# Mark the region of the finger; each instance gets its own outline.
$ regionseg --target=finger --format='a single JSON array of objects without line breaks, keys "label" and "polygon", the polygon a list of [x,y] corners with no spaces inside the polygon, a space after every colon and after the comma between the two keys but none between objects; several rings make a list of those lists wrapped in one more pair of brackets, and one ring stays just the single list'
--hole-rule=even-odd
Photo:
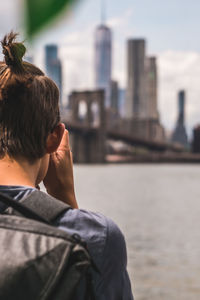
[{"label": "finger", "polygon": [[65,129],[60,145],[58,149],[59,150],[70,150],[69,137],[69,135],[68,130]]}]

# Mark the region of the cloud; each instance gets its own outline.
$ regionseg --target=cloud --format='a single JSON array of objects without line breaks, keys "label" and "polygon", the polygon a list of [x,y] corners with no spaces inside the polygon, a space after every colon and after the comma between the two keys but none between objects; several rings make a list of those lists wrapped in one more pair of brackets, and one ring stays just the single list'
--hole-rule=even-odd
[{"label": "cloud", "polygon": [[73,32],[67,35],[62,42],[60,49],[60,57],[63,62],[64,87],[64,93],[67,94],[72,90],[89,89],[93,88],[94,84],[93,80],[94,74],[94,31],[91,26],[81,31]]},{"label": "cloud", "polygon": [[131,9],[126,10],[121,16],[120,16],[112,18],[107,21],[108,26],[114,29],[118,29],[126,26],[129,24],[129,21],[133,14],[133,10]]}]

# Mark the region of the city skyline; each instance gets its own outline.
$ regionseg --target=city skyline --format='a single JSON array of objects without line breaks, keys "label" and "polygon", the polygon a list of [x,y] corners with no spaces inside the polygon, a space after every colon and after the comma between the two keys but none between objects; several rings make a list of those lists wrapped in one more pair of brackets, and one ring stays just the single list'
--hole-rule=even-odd
[{"label": "city skyline", "polygon": [[[120,1],[116,6],[114,0],[109,0],[107,4],[107,11],[106,15],[107,23],[111,28],[114,33],[114,60],[113,79],[118,81],[121,88],[125,87],[126,81],[126,75],[125,68],[126,62],[125,58],[126,52],[125,43],[126,39],[139,37],[148,39],[148,54],[157,56],[159,87],[158,100],[158,104],[162,122],[166,128],[172,131],[176,121],[176,97],[178,90],[183,89],[187,90],[186,126],[190,133],[193,126],[199,122],[200,109],[199,105],[200,91],[199,83],[200,69],[200,41],[197,32],[199,21],[198,13],[200,5],[197,1],[193,1],[192,5],[185,1],[172,0],[162,3],[156,0],[142,1]],[[96,27],[100,22],[100,1],[85,0],[80,2],[77,8],[70,17],[62,21],[59,26],[55,26],[48,33],[44,33],[36,40],[34,48],[38,52],[36,63],[43,67],[41,63],[43,54],[42,49],[45,43],[58,43],[61,47],[60,53],[62,58],[66,57],[64,64],[65,81],[67,82],[64,93],[77,87],[79,89],[88,88],[92,88],[93,74],[93,42],[94,31]],[[15,15],[17,11],[17,4],[19,7],[19,1],[8,0],[6,3],[2,3],[0,30],[1,36],[11,29],[16,29],[20,28],[19,23]],[[80,71],[80,63],[82,67]]]}]

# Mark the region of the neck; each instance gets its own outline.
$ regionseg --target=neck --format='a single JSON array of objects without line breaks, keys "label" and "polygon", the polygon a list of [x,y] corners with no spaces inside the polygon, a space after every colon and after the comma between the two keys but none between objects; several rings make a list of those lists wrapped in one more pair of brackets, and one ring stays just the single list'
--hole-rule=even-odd
[{"label": "neck", "polygon": [[40,166],[40,162],[39,159],[36,163],[32,164],[31,164],[25,160],[21,159],[17,159],[17,160],[11,158],[7,156],[4,157],[4,158],[0,160],[0,185],[25,185],[33,187],[35,187],[37,183],[36,182]]}]

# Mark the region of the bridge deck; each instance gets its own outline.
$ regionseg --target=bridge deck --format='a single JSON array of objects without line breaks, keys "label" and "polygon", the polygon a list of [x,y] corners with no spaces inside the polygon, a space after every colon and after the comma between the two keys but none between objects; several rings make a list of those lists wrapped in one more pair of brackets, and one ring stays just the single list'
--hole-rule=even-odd
[{"label": "bridge deck", "polygon": [[[106,135],[108,139],[119,140],[130,145],[135,146],[139,146],[147,148],[150,150],[163,152],[162,151],[170,150],[174,152],[181,152],[185,150],[180,146],[172,144],[170,144],[162,142],[152,141],[140,138],[136,136],[131,135],[112,130],[107,130]],[[98,133],[99,129],[96,127],[87,126],[87,125],[74,122],[63,121],[65,124],[67,129],[72,132],[83,135],[93,135]]]}]

